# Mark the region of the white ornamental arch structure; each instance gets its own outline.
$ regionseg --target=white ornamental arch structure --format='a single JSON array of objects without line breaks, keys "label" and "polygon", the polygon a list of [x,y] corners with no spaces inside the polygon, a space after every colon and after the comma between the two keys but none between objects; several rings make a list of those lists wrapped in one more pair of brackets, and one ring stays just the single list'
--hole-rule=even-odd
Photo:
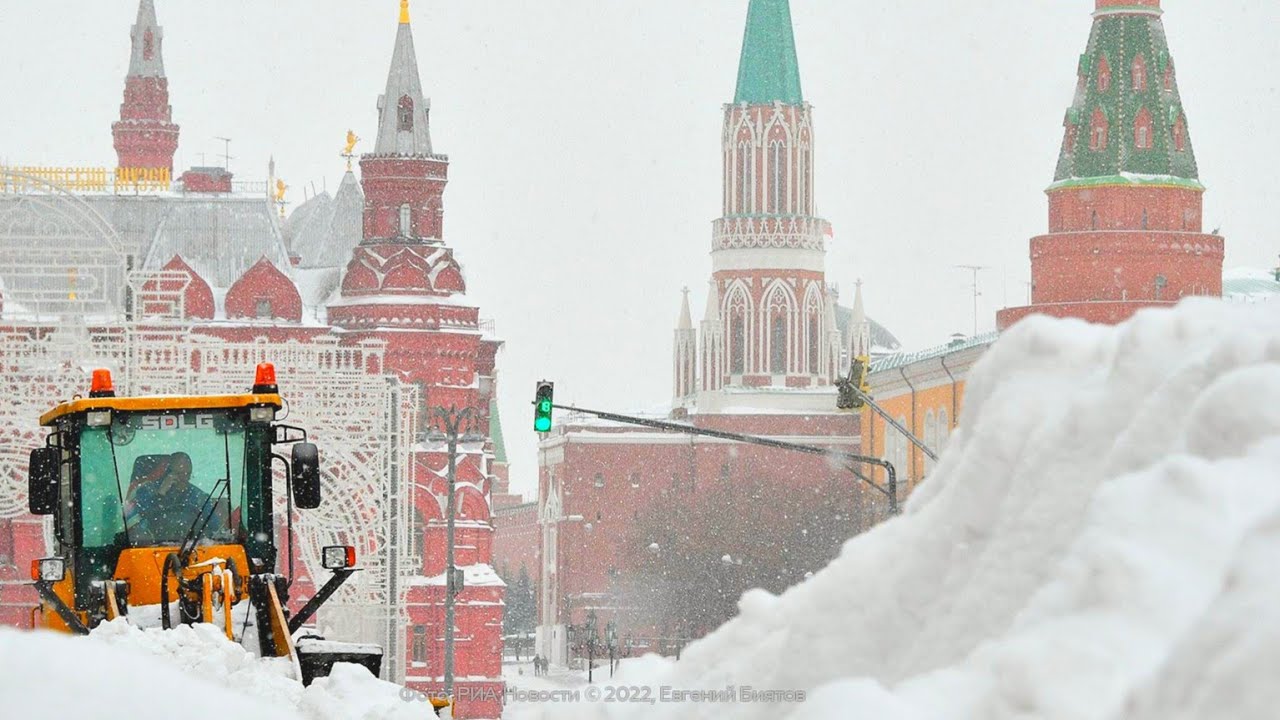
[{"label": "white ornamental arch structure", "polygon": [[0,276],[3,280],[7,316],[26,314],[34,318],[75,315],[114,315],[124,308],[130,257],[136,250],[128,247],[110,223],[82,197],[37,175],[0,167]]}]

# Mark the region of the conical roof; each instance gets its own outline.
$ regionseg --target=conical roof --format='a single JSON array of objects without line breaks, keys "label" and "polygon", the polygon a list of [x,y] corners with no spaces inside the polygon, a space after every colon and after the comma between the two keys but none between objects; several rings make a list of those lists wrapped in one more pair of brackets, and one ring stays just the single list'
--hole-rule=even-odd
[{"label": "conical roof", "polygon": [[689,290],[687,287],[682,289],[682,302],[677,330],[693,330],[689,300]]},{"label": "conical roof", "polygon": [[374,154],[432,155],[429,127],[429,103],[423,95],[413,37],[406,4],[402,4],[401,15],[385,91],[379,100],[379,128]]},{"label": "conical roof", "polygon": [[1198,170],[1158,2],[1120,4],[1108,1],[1099,3],[1086,51],[1079,59],[1077,92],[1065,119],[1066,132],[1055,174],[1055,186],[1117,182],[1159,181],[1198,187]]},{"label": "conical roof", "polygon": [[132,42],[130,63],[128,75],[138,77],[165,77],[162,53],[163,32],[157,21],[153,0],[140,0],[136,21],[131,31]]},{"label": "conical roof", "polygon": [[734,104],[771,104],[778,102],[789,105],[803,104],[803,97],[790,10],[789,0],[750,0]]}]

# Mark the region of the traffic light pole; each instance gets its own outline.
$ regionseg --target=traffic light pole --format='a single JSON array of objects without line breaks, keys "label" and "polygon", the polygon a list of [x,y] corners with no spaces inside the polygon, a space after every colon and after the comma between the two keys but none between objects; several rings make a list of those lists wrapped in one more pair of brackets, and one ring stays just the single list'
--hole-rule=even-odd
[{"label": "traffic light pole", "polygon": [[852,464],[846,467],[858,478],[888,498],[891,514],[899,513],[896,471],[892,463],[884,459],[756,436],[697,427],[688,425],[570,406],[553,405],[554,409],[591,415],[604,420],[673,432],[720,439],[841,459],[853,463],[861,463],[881,467],[886,471],[887,489],[857,471]]}]

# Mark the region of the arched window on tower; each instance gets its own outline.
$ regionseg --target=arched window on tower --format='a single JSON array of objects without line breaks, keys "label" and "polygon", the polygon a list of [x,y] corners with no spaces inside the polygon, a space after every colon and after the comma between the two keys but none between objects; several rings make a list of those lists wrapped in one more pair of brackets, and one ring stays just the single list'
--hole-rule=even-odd
[{"label": "arched window on tower", "polygon": [[786,165],[787,155],[784,140],[777,139],[770,142],[770,178],[769,213],[780,214],[786,212],[787,184],[787,169]]},{"label": "arched window on tower", "polygon": [[1187,148],[1187,138],[1186,125],[1184,116],[1179,115],[1174,122],[1172,131],[1175,151],[1184,152]]},{"label": "arched window on tower", "polygon": [[808,374],[817,375],[821,374],[819,367],[820,327],[819,314],[816,308],[811,307],[808,312],[808,341],[807,346]]},{"label": "arched window on tower", "polygon": [[399,229],[401,237],[412,237],[412,214],[410,205],[406,203],[401,205],[399,209]]},{"label": "arched window on tower", "polygon": [[1173,64],[1170,59],[1166,67],[1164,75],[1164,89],[1168,92],[1172,92],[1174,88],[1174,81],[1175,77]]},{"label": "arched window on tower", "polygon": [[1095,108],[1092,118],[1090,133],[1090,149],[1094,151],[1098,151],[1106,149],[1108,142],[1108,121],[1101,108]]},{"label": "arched window on tower", "polygon": [[1151,113],[1144,107],[1139,112],[1135,120],[1134,140],[1136,149],[1151,149],[1153,145],[1153,121]]},{"label": "arched window on tower", "polygon": [[769,334],[769,371],[778,376],[788,372],[788,356],[789,324],[791,312],[791,307],[785,292],[780,288],[772,292],[767,308],[767,314]]},{"label": "arched window on tower", "polygon": [[808,140],[802,140],[800,167],[796,173],[801,183],[801,190],[799,202],[799,214],[811,215],[812,199],[812,152]]},{"label": "arched window on tower", "polygon": [[1111,81],[1112,77],[1110,65],[1107,59],[1104,55],[1099,62],[1097,73],[1097,90],[1104,93],[1108,92],[1111,86]]},{"label": "arched window on tower", "polygon": [[1063,151],[1069,154],[1073,152],[1075,147],[1078,131],[1077,124],[1067,121],[1065,130],[1063,146]]},{"label": "arched window on tower", "polygon": [[1134,57],[1132,68],[1132,84],[1134,92],[1144,92],[1147,88],[1147,67],[1144,55],[1139,54]]},{"label": "arched window on tower", "polygon": [[744,140],[738,143],[738,171],[737,175],[738,189],[738,195],[737,210],[739,214],[751,214],[753,203],[754,158],[752,150],[753,146],[750,141]]},{"label": "arched window on tower", "polygon": [[153,60],[155,52],[154,39],[154,34],[152,29],[149,28],[145,30],[143,38],[143,56],[144,60]]},{"label": "arched window on tower", "polygon": [[741,375],[745,373],[746,363],[746,340],[747,334],[745,325],[747,316],[745,300],[739,290],[730,300],[728,316],[729,322],[729,338],[730,370],[731,374]]},{"label": "arched window on tower", "polygon": [[398,104],[398,131],[403,132],[412,132],[414,128],[414,102],[412,98],[407,95],[400,97]]}]

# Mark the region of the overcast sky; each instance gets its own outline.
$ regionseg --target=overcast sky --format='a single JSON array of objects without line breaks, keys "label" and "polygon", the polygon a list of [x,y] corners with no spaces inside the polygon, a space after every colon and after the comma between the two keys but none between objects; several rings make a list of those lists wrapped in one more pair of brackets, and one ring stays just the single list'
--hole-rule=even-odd
[{"label": "overcast sky", "polygon": [[[612,409],[655,407],[671,393],[671,344],[682,285],[692,287],[695,319],[700,315],[709,271],[710,223],[719,213],[721,107],[733,94],[747,0],[413,0],[413,21],[424,86],[431,99],[434,149],[452,157],[444,233],[468,270],[469,292],[508,343],[500,360],[502,409],[516,489],[534,492],[536,455],[529,408],[535,379],[555,379],[559,400]],[[817,116],[817,206],[837,231],[827,256],[827,276],[850,302],[854,280],[864,278],[867,310],[911,348],[933,345],[973,328],[969,279],[954,264],[984,264],[978,331],[991,330],[997,308],[1026,302],[1029,238],[1046,230],[1045,186],[1050,183],[1078,59],[1089,33],[1092,0],[792,0],[804,91]],[[221,162],[219,136],[233,137],[231,169],[242,179],[264,179],[270,154],[298,200],[303,184],[335,189],[344,167],[338,153],[348,127],[371,143],[396,28],[398,0],[156,0],[176,122],[182,127],[177,167]],[[1276,165],[1280,157],[1280,4],[1274,0],[1164,0],[1166,24],[1207,196],[1205,224],[1227,236],[1227,266],[1274,267],[1280,242]],[[14,164],[113,165],[110,124],[118,115],[136,0],[3,0],[0,52],[0,159]]]}]

